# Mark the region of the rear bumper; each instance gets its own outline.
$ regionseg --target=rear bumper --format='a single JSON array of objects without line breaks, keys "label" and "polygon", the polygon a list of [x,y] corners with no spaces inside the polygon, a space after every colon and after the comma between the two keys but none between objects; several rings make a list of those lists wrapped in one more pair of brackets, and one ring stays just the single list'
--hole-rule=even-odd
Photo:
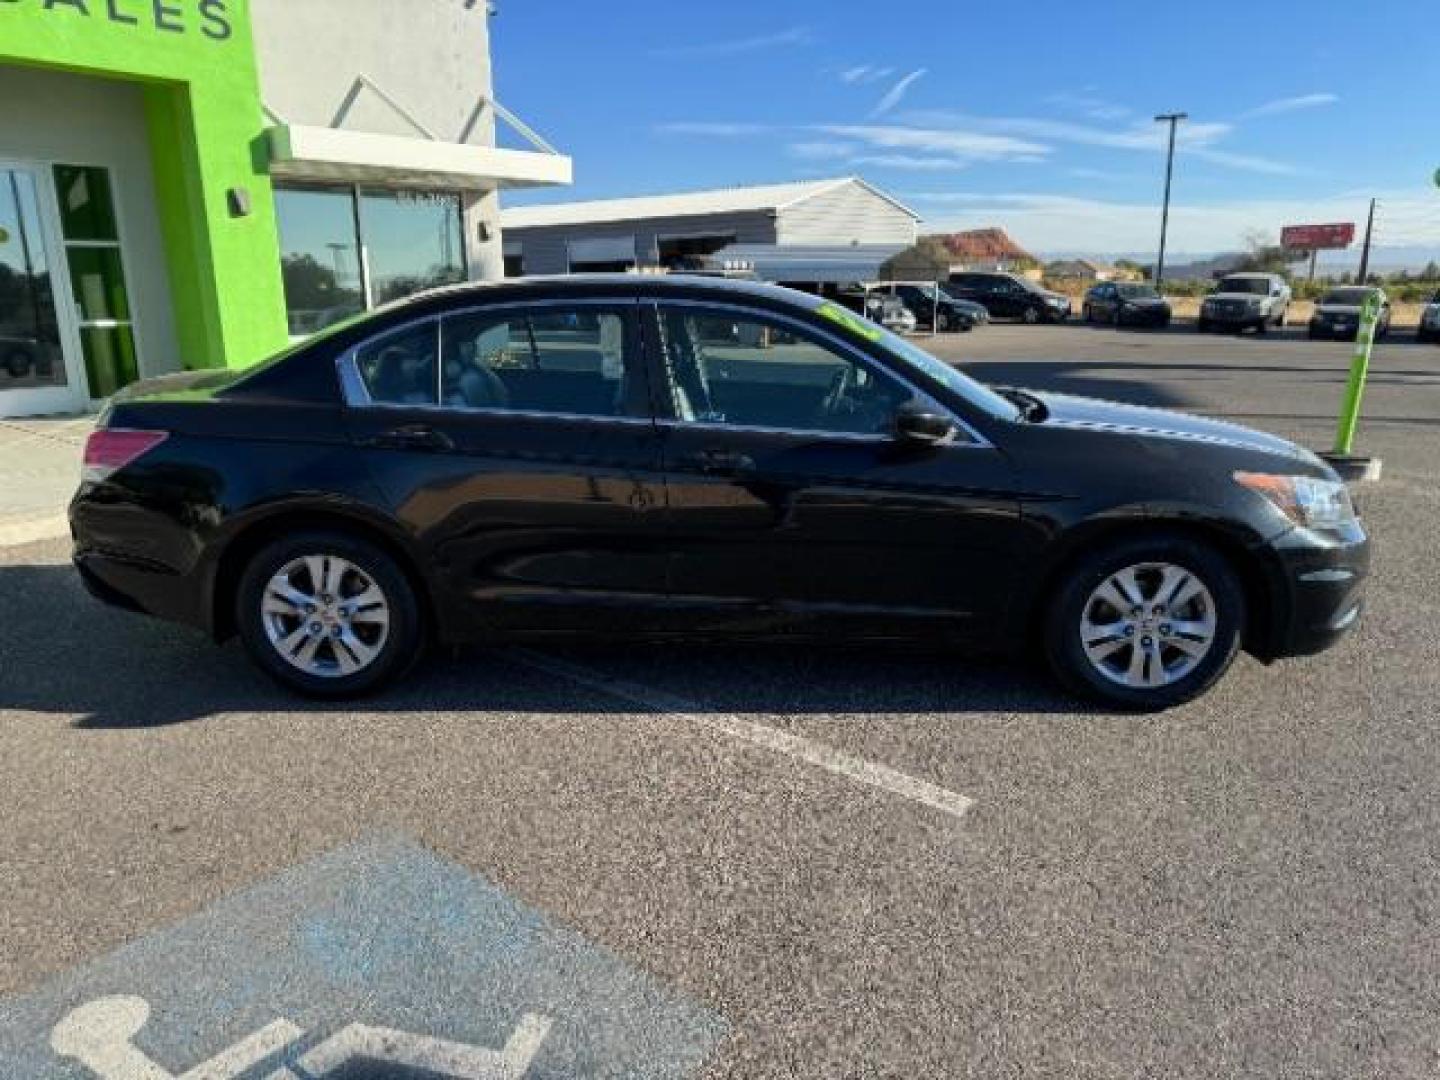
[{"label": "rear bumper", "polygon": [[1343,538],[1330,540],[1304,529],[1295,529],[1271,544],[1276,580],[1272,583],[1276,601],[1267,641],[1254,651],[1264,659],[1308,655],[1322,652],[1337,643],[1358,620],[1364,606],[1364,588],[1370,565],[1370,544],[1362,528],[1357,525]]},{"label": "rear bumper", "polygon": [[168,516],[125,501],[107,498],[85,485],[71,502],[69,514],[73,545],[72,562],[90,595],[112,606],[206,629],[210,620],[198,601],[204,594],[194,579],[200,568],[195,559],[193,539],[184,528]]}]

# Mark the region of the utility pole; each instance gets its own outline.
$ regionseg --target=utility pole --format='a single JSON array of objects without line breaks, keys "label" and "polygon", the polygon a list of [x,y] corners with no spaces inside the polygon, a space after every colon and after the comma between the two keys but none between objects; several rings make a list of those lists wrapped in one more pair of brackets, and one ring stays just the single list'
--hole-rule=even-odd
[{"label": "utility pole", "polygon": [[1373,227],[1377,200],[1373,197],[1370,202],[1366,228],[1357,280],[1357,285],[1366,285]]},{"label": "utility pole", "polygon": [[1188,114],[1181,112],[1156,115],[1154,121],[1169,123],[1168,143],[1159,251],[1155,277],[1155,287],[1158,293],[1163,282],[1167,233],[1177,123],[1188,119]]}]

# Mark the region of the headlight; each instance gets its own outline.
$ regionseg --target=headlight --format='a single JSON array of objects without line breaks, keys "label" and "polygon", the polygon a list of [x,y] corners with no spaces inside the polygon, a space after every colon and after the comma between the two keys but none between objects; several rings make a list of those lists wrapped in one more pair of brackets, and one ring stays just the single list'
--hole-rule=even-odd
[{"label": "headlight", "polygon": [[1237,472],[1232,475],[1236,482],[1263,497],[1297,525],[1313,528],[1335,528],[1354,522],[1356,515],[1348,490],[1343,482],[1307,477],[1245,472]]}]

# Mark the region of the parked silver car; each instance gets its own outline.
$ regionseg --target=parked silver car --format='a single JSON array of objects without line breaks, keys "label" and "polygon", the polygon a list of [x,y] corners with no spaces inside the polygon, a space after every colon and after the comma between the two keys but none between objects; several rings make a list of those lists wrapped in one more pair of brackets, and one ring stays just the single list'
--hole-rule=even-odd
[{"label": "parked silver car", "polygon": [[1219,281],[1215,289],[1202,303],[1197,328],[1201,333],[1219,329],[1243,330],[1251,327],[1258,333],[1264,333],[1270,326],[1283,326],[1293,293],[1284,278],[1277,274],[1258,272],[1244,272],[1227,275]]},{"label": "parked silver car", "polygon": [[1440,341],[1440,292],[1437,292],[1423,310],[1417,332],[1417,339],[1422,342],[1433,342]]}]

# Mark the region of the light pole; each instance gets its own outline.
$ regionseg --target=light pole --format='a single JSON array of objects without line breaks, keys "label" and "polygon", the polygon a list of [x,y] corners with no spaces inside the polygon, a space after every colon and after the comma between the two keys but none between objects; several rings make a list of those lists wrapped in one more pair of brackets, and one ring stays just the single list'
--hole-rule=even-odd
[{"label": "light pole", "polygon": [[1155,121],[1169,123],[1168,144],[1159,251],[1155,277],[1155,288],[1159,293],[1163,280],[1172,178],[1177,123],[1188,119],[1188,114],[1183,112],[1155,115]]}]

